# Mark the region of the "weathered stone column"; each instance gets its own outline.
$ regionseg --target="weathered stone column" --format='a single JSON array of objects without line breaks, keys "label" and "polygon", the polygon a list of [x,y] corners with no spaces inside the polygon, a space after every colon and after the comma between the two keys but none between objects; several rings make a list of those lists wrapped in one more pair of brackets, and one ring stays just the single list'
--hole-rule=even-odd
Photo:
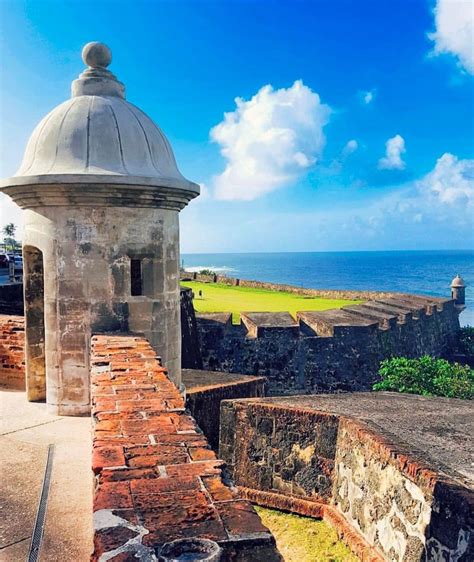
[{"label": "weathered stone column", "polygon": [[34,400],[45,398],[51,410],[56,413],[76,415],[88,413],[90,402],[89,344],[91,333],[130,331],[144,334],[163,361],[177,387],[181,385],[181,351],[179,273],[179,211],[199,193],[199,186],[185,179],[178,171],[171,147],[162,132],[144,113],[124,100],[124,87],[107,68],[111,61],[110,51],[104,44],[92,43],[83,48],[83,60],[89,66],[72,85],[73,98],[54,109],[36,128],[28,144],[22,166],[15,176],[0,183],[0,188],[25,210],[24,235],[28,399]]}]

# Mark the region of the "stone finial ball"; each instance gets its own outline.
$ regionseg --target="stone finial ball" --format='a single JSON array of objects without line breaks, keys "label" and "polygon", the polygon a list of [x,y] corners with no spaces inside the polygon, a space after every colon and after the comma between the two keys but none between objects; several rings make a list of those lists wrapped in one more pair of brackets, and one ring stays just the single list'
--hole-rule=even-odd
[{"label": "stone finial ball", "polygon": [[110,64],[112,59],[112,55],[111,51],[109,47],[103,43],[99,42],[89,42],[83,47],[82,54],[82,58],[85,64],[92,68],[106,68]]}]

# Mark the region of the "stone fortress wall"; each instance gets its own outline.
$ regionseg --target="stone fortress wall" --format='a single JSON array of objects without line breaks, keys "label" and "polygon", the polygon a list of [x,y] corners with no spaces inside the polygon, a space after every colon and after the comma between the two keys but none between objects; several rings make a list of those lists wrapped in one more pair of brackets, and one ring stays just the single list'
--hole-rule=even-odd
[{"label": "stone fortress wall", "polygon": [[376,380],[380,363],[383,359],[395,356],[419,357],[425,354],[437,357],[447,354],[455,340],[459,327],[459,311],[453,300],[400,294],[372,295],[371,300],[359,305],[350,305],[338,310],[299,312],[295,321],[289,313],[242,313],[240,325],[232,325],[231,313],[201,313],[196,315],[202,359],[203,369],[264,376],[268,379],[268,393],[271,395],[370,390]]},{"label": "stone fortress wall", "polygon": [[224,401],[221,406],[220,456],[226,463],[231,476],[243,496],[259,504],[328,520],[362,560],[409,562],[444,560],[468,562],[474,559],[474,497],[469,442],[473,429],[473,408],[470,401],[376,392]]},{"label": "stone fortress wall", "polygon": [[[311,412],[301,400],[321,400],[320,395],[267,399],[254,402],[237,398],[263,395],[263,377],[251,377],[245,382],[235,375],[184,369],[184,382],[189,390],[187,404],[213,447],[217,445],[217,432],[220,424],[220,455],[228,465],[243,497],[253,502],[325,519],[336,527],[341,536],[363,560],[391,560],[418,561],[428,552],[432,560],[439,556],[457,556],[459,561],[469,560],[472,547],[472,493],[459,481],[441,478],[431,464],[418,463],[412,450],[407,451],[389,435],[368,429],[361,420],[322,411],[320,405]],[[372,384],[367,372],[371,367],[374,378],[381,358],[395,353],[439,355],[447,351],[459,328],[458,310],[452,300],[402,295],[374,296],[372,301],[338,310],[299,313],[297,322],[287,313],[246,313],[239,326],[232,325],[230,314],[199,315],[196,322],[192,306],[192,291],[181,291],[181,309],[185,338],[189,338],[189,354],[183,354],[191,364],[197,357],[194,346],[208,336],[208,344],[202,346],[204,366],[209,359],[205,351],[225,343],[235,363],[223,362],[225,372],[244,358],[249,368],[256,368],[251,357],[265,357],[269,371],[256,369],[255,374],[270,374],[270,391],[284,393],[283,387],[291,381],[290,393],[310,393],[327,381],[336,383],[330,389],[342,390],[349,380],[348,388]],[[19,380],[23,377],[23,317],[0,316],[0,337],[2,368],[17,365]],[[301,392],[296,385],[302,381],[293,375],[298,364],[303,376],[325,376]],[[100,486],[115,507],[118,503],[108,482]],[[130,350],[121,351],[119,359],[129,361]],[[351,379],[338,380],[346,369]],[[245,523],[246,530],[257,524],[254,520]],[[219,420],[218,404],[229,397],[223,404]],[[207,508],[224,509],[219,502]],[[119,344],[117,336],[110,335],[111,341]],[[283,401],[295,400],[295,407]],[[270,538],[266,548],[273,549]],[[117,540],[122,541],[120,527]]]},{"label": "stone fortress wall", "polygon": [[180,274],[181,280],[195,281],[207,283],[217,283],[232,286],[237,286],[249,288],[292,293],[303,296],[336,299],[361,300],[366,300],[384,297],[395,297],[400,295],[400,293],[391,292],[373,291],[340,290],[336,289],[315,289],[299,287],[292,285],[252,280],[242,279],[218,274],[208,275],[195,272],[188,272],[181,270]]},{"label": "stone fortress wall", "polygon": [[[345,298],[372,299],[362,305],[351,305],[341,310],[299,313],[297,322],[287,313],[243,313],[241,325],[232,325],[231,313],[194,314],[191,289],[181,288],[182,368],[265,376],[268,380],[267,393],[271,395],[328,392],[352,390],[369,390],[376,379],[380,361],[387,357],[399,355],[414,357],[426,354],[441,356],[448,352],[459,328],[458,311],[452,300],[388,293],[323,291],[240,280],[217,275],[218,281],[243,286],[248,283],[259,287],[293,291],[306,295]],[[17,316],[14,331],[10,319],[4,328],[1,337],[1,369],[10,369],[9,364],[21,365],[7,375],[24,379],[24,360],[18,361],[16,354],[23,345],[22,318]],[[0,292],[0,313],[13,315],[23,304],[22,299],[9,294],[7,285]],[[195,274],[196,279],[213,281],[214,277]],[[23,295],[19,284],[14,286],[16,293]]]},{"label": "stone fortress wall", "polygon": [[202,369],[202,358],[198,339],[198,335],[195,312],[193,305],[193,300],[194,296],[192,290],[181,286],[180,291],[180,310],[181,332],[181,359],[183,368]]}]

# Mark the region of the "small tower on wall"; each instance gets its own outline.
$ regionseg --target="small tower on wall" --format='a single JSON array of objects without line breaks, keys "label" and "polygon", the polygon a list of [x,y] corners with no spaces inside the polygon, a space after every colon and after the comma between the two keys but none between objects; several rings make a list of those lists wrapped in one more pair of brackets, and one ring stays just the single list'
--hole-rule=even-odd
[{"label": "small tower on wall", "polygon": [[199,193],[199,186],[183,177],[179,171],[170,145],[161,130],[139,109],[125,100],[125,88],[107,68],[111,62],[111,52],[105,44],[89,43],[83,48],[82,59],[88,67],[72,84],[72,97],[51,111],[37,126],[28,143],[22,164],[15,176],[1,181],[0,188],[25,210],[23,240],[26,346],[26,382],[28,400],[46,400],[50,412],[62,415],[78,415],[90,412],[89,346],[91,333],[126,331],[144,334],[163,361],[176,385],[181,387],[181,356],[179,266],[179,211]]},{"label": "small tower on wall", "polygon": [[464,281],[458,273],[451,283],[451,297],[455,302],[456,306],[465,306],[465,288],[466,286]]}]

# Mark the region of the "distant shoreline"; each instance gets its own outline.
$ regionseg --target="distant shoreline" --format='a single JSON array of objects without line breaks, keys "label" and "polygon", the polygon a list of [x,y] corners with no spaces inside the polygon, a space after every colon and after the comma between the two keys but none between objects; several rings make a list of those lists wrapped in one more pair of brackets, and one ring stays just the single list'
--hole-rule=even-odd
[{"label": "distant shoreline", "polygon": [[387,251],[330,252],[293,252],[269,253],[262,252],[244,253],[182,254],[182,265],[193,272],[208,269],[215,271],[219,276],[259,281],[276,285],[290,286],[299,289],[312,289],[312,295],[328,295],[327,291],[338,299],[343,291],[353,296],[387,293],[425,295],[442,298],[450,298],[450,282],[459,272],[466,282],[466,302],[467,308],[461,315],[460,320],[462,324],[474,325],[474,250],[412,250],[406,251],[392,250]]}]

